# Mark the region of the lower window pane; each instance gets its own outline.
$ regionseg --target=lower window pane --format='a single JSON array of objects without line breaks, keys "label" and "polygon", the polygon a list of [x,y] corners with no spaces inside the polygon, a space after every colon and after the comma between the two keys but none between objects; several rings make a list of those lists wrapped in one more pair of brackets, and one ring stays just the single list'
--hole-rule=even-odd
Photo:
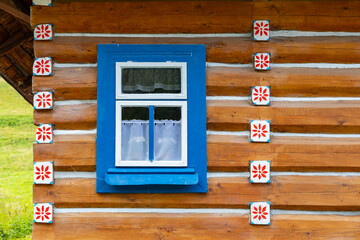
[{"label": "lower window pane", "polygon": [[154,161],[181,161],[181,107],[155,107],[154,142]]},{"label": "lower window pane", "polygon": [[121,135],[121,159],[124,161],[140,161],[149,160],[149,123],[148,119],[149,115],[149,110],[145,107],[123,107],[122,110]]}]

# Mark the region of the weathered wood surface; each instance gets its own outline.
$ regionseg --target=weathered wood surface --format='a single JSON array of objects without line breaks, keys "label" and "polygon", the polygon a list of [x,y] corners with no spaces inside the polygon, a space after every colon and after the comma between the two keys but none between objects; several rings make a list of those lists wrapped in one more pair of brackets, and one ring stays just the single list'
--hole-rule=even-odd
[{"label": "weathered wood surface", "polygon": [[58,2],[51,8],[36,6],[32,7],[31,23],[33,27],[37,24],[49,22],[55,25],[57,32],[128,33],[227,33],[250,32],[253,19],[268,19],[271,23],[271,30],[331,31],[355,31],[360,28],[359,18],[360,3],[356,1],[272,1],[268,2],[248,1],[177,1],[173,2],[153,1],[117,2],[111,1],[106,3],[102,2],[75,2],[62,4]]},{"label": "weathered wood surface", "polygon": [[207,123],[209,129],[220,130],[244,130],[248,129],[250,120],[270,120],[271,124],[271,131],[276,132],[289,132],[338,133],[360,133],[360,108],[359,101],[334,101],[312,102],[272,102],[270,107],[262,107],[254,106],[246,101],[229,101],[209,100],[207,103]]},{"label": "weathered wood surface", "polygon": [[60,171],[66,170],[71,171],[96,171],[96,135],[55,135],[53,144],[33,144],[33,156],[34,162],[47,161],[53,161],[54,163],[55,170]]},{"label": "weathered wood surface", "polygon": [[[359,101],[332,101],[310,102],[272,102],[270,107],[262,107],[254,106],[247,101],[219,100],[207,100],[207,119],[208,129],[213,130],[231,130],[240,131],[248,129],[250,120],[271,120],[271,130],[275,132],[280,132],[284,131],[291,132],[354,133],[360,133],[360,106]],[[65,105],[57,106],[55,101],[55,108],[51,111],[38,111],[34,110],[34,124],[49,123],[54,124],[57,129],[92,129],[96,128],[96,103],[83,103],[76,105]]]},{"label": "weathered wood surface", "polygon": [[271,225],[262,227],[249,225],[247,215],[243,214],[195,214],[189,213],[185,214],[161,213],[58,213],[53,224],[34,224],[33,235],[33,240],[46,239],[50,240],[55,239],[92,239],[96,240],[103,239],[195,239],[203,240],[218,239],[289,239],[301,239],[305,240],[312,239],[357,239],[360,234],[360,216],[348,216],[326,215],[321,216],[311,215],[273,215]]},{"label": "weathered wood surface", "polygon": [[55,106],[53,110],[47,111],[42,111],[34,110],[34,125],[45,124],[54,124],[56,129],[70,129],[75,130],[92,129],[96,129],[96,119],[97,115],[96,108],[96,103],[84,103],[76,105],[67,105],[57,106],[55,101]]},{"label": "weathered wood surface", "polygon": [[259,52],[269,52],[271,55],[271,63],[359,63],[358,55],[360,54],[360,42],[359,37],[273,37],[270,42],[255,42],[249,37],[232,37],[226,38],[222,37],[206,38],[132,38],[110,37],[57,37],[52,41],[35,41],[34,44],[35,55],[38,57],[49,56],[53,57],[55,62],[60,63],[93,63],[97,62],[97,45],[100,44],[196,44],[206,44],[207,62],[242,63],[250,63],[252,60],[252,54]]},{"label": "weathered wood surface", "polygon": [[[222,171],[227,172],[248,170],[249,161],[254,160],[271,160],[271,171],[347,171],[356,172],[360,171],[360,162],[355,160],[360,158],[360,138],[331,138],[299,137],[272,137],[271,142],[266,144],[249,143],[247,136],[227,136],[207,135],[207,149],[208,171]],[[56,171],[95,171],[96,167],[96,135],[56,135],[53,144],[34,144],[33,149],[34,161],[53,161]]]},{"label": "weathered wood surface", "polygon": [[[277,97],[360,97],[360,69],[329,69],[307,68],[274,68],[270,71],[257,72],[250,68],[218,67],[207,67],[207,96],[249,96],[251,86],[271,86],[271,96]],[[55,75],[47,77],[33,76],[33,92],[49,90],[54,92],[55,100],[97,99],[97,69],[93,67],[76,67],[74,68],[55,68]]]},{"label": "weathered wood surface", "polygon": [[55,68],[54,70],[55,74],[51,76],[33,76],[33,92],[44,91],[53,91],[55,100],[76,100],[97,99],[97,68],[91,67],[92,68],[84,67],[86,68],[77,67],[75,68]]},{"label": "weathered wood surface", "polygon": [[55,185],[34,185],[33,192],[34,202],[53,202],[58,207],[98,207],[123,208],[131,207],[160,208],[247,208],[249,202],[254,201],[270,201],[273,209],[319,210],[360,210],[359,194],[360,190],[360,177],[354,176],[287,176],[271,176],[271,184],[250,184],[248,177],[224,177],[208,178],[208,192],[205,194],[191,193],[181,194],[177,193],[173,194],[96,194],[96,180],[83,178],[55,179]]}]

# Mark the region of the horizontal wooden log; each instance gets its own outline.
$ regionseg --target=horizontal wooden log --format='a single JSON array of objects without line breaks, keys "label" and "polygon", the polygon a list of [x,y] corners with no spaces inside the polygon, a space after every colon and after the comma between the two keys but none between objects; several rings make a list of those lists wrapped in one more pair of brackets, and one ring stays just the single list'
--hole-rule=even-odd
[{"label": "horizontal wooden log", "polygon": [[276,97],[360,97],[360,69],[336,69],[302,68],[274,68],[269,71],[258,72],[250,68],[209,67],[207,69],[207,95],[212,96],[230,96],[245,96],[250,95],[250,87],[255,86],[271,86],[271,96]]},{"label": "horizontal wooden log", "polygon": [[97,113],[96,108],[96,104],[92,103],[85,103],[77,105],[66,105],[56,106],[56,102],[54,109],[49,111],[42,111],[34,110],[34,125],[45,124],[53,124],[55,127],[55,129],[76,129],[80,130],[87,129],[92,129],[96,128],[96,119]]},{"label": "horizontal wooden log", "polygon": [[97,62],[97,45],[100,44],[199,44],[206,44],[206,62],[242,63],[250,63],[252,60],[252,54],[259,52],[269,52],[271,55],[271,63],[359,63],[357,56],[360,52],[360,41],[358,37],[273,37],[270,42],[256,42],[249,38],[240,37],[240,38],[233,37],[225,38],[218,37],[210,38],[163,38],[159,37],[145,38],[89,37],[57,37],[52,41],[34,41],[34,47],[35,55],[38,57],[49,56],[53,57],[55,62],[60,63],[93,63]]},{"label": "horizontal wooden log", "polygon": [[[257,72],[250,68],[216,67],[207,67],[207,96],[249,96],[251,86],[266,85],[271,86],[271,95],[274,97],[360,97],[360,69],[326,69],[304,68],[274,68],[270,71],[262,72]],[[44,91],[53,91],[55,100],[97,99],[97,69],[93,67],[87,68],[76,67],[74,68],[55,68],[56,74],[48,77],[33,76],[33,92]]]},{"label": "horizontal wooden log", "polygon": [[319,210],[360,210],[359,194],[360,190],[360,177],[350,176],[345,177],[341,176],[271,176],[271,184],[250,184],[248,178],[244,177],[227,177],[208,178],[208,192],[204,194],[195,193],[189,194],[96,194],[96,179],[73,178],[63,179],[55,179],[55,185],[34,185],[33,192],[34,202],[50,202],[54,203],[56,207],[108,207],[112,208],[115,207],[124,208],[131,207],[160,208],[247,208],[250,201],[270,201],[273,209]]},{"label": "horizontal wooden log", "polygon": [[360,171],[360,164],[355,161],[360,155],[360,138],[327,138],[305,137],[272,137],[270,144],[262,144],[250,143],[246,136],[207,135],[207,147],[208,169],[211,171],[248,171],[248,165],[250,160],[271,160],[271,171]]},{"label": "horizontal wooden log", "polygon": [[270,20],[272,30],[279,30],[326,31],[357,31],[360,27],[358,21],[360,9],[360,3],[352,1],[274,1],[267,2],[239,1],[178,1],[174,2],[144,1],[131,2],[127,1],[113,2],[84,2],[58,3],[51,8],[36,6],[32,7],[31,23],[33,27],[37,24],[49,22],[55,25],[58,32],[128,33],[223,33],[250,32],[253,19],[266,19]]},{"label": "horizontal wooden log", "polygon": [[[284,132],[347,133],[360,133],[360,108],[359,101],[335,101],[313,102],[272,102],[270,107],[264,107],[254,106],[247,101],[213,100],[207,100],[207,117],[208,129],[213,130],[231,130],[240,131],[248,129],[250,120],[257,120],[259,119],[271,121],[271,130],[274,132]],[[54,124],[57,129],[92,129],[96,128],[96,103],[86,103],[75,105],[65,105],[57,106],[55,101],[55,108],[51,111],[40,111],[34,110],[34,124],[49,123]]]},{"label": "horizontal wooden log", "polygon": [[[320,171],[347,171],[356,172],[360,171],[360,162],[353,159],[360,159],[360,139],[356,138],[335,138],[293,137],[272,137],[270,144],[251,144],[246,136],[226,136],[208,135],[207,140],[207,150],[208,170],[229,172],[236,171],[248,171],[249,160],[271,160],[271,171]],[[34,161],[53,161],[56,171],[95,171],[96,167],[96,135],[56,135],[54,139],[54,143],[49,145],[39,144],[34,144],[33,149]]]},{"label": "horizontal wooden log", "polygon": [[46,239],[50,240],[57,239],[79,239],[96,239],[196,239],[200,240],[223,239],[290,239],[356,239],[360,234],[360,216],[316,215],[273,215],[271,225],[260,227],[253,226],[248,223],[248,216],[244,214],[210,214],[203,213],[199,214],[189,213],[178,214],[166,213],[58,213],[56,216],[53,224],[34,224],[32,236],[34,240]]},{"label": "horizontal wooden log", "polygon": [[55,135],[53,144],[33,144],[33,156],[34,162],[49,161],[53,161],[54,163],[55,170],[60,171],[65,171],[63,170],[72,171],[96,171],[96,135]]},{"label": "horizontal wooden log", "polygon": [[51,76],[33,76],[32,86],[33,92],[46,91],[52,91],[54,94],[54,100],[76,100],[97,99],[97,68],[83,68],[77,67],[75,68],[55,68],[55,74]]},{"label": "horizontal wooden log", "polygon": [[272,102],[270,107],[264,107],[254,106],[246,101],[226,101],[212,100],[207,102],[207,117],[208,129],[219,130],[248,130],[250,120],[269,120],[271,123],[271,131],[276,132],[280,132],[331,133],[360,133],[360,107],[358,101],[300,102]]}]

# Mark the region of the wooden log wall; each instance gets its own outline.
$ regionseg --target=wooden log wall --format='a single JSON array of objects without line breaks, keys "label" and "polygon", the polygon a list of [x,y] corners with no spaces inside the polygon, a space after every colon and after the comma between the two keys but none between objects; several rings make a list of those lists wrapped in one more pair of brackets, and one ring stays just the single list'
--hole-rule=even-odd
[{"label": "wooden log wall", "polygon": [[[289,239],[357,239],[360,235],[360,212],[360,80],[359,59],[360,1],[304,1],[113,1],[107,2],[59,1],[49,7],[32,6],[31,24],[52,23],[56,32],[53,41],[34,41],[35,57],[52,57],[55,63],[54,76],[33,76],[33,92],[48,90],[54,92],[55,106],[52,111],[34,111],[34,124],[51,123],[56,128],[53,144],[34,144],[34,161],[54,161],[55,183],[51,185],[34,185],[34,203],[55,203],[54,224],[33,224],[33,239],[214,239]],[[97,63],[96,46],[103,43],[182,44],[206,44],[207,60],[208,172],[208,194],[97,194],[95,189],[96,151],[96,94]],[[271,226],[253,226],[248,223],[247,205],[253,201],[269,201],[274,211]],[[271,184],[250,184],[246,174],[250,160],[271,160],[272,180]],[[271,120],[271,143],[250,143],[246,134],[249,120]],[[271,86],[271,96],[275,97],[270,106],[260,107],[254,106],[247,100],[251,86]],[[271,37],[269,42],[254,42],[250,35],[253,20],[270,20]],[[271,56],[271,70],[262,72],[253,71],[251,57],[255,52],[269,52]]]}]

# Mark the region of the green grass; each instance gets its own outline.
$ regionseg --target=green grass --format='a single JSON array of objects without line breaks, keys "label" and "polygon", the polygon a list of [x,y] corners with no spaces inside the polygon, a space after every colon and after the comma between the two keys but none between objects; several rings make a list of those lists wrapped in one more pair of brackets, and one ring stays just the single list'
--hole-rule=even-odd
[{"label": "green grass", "polygon": [[33,124],[33,119],[32,114],[33,108],[13,89],[3,80],[0,77],[0,239],[31,239],[32,219],[32,185],[33,181],[32,158],[32,145],[36,128]]}]

